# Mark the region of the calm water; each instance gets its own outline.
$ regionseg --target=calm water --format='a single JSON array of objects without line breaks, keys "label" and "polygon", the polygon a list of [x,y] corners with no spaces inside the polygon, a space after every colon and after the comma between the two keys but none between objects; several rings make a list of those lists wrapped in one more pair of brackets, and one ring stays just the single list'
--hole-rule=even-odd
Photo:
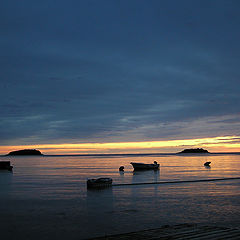
[{"label": "calm water", "polygon": [[[240,155],[183,156],[169,155],[161,155],[159,156],[121,156],[115,157],[111,156],[97,157],[70,156],[52,157],[0,157],[0,160],[11,160],[13,167],[13,172],[0,171],[0,221],[1,239],[80,239],[158,227],[167,224],[176,224],[190,222],[202,224],[236,227],[240,227],[240,180],[212,182],[171,184],[161,185],[129,186],[113,187],[109,189],[90,191],[86,189],[86,178],[111,177],[115,183],[127,183],[182,180],[240,177]],[[156,159],[161,165],[160,171],[133,172],[130,162],[141,162],[152,163]],[[212,161],[211,168],[205,168],[202,164],[206,161]],[[120,174],[118,168],[122,165],[126,166],[124,174]]]}]

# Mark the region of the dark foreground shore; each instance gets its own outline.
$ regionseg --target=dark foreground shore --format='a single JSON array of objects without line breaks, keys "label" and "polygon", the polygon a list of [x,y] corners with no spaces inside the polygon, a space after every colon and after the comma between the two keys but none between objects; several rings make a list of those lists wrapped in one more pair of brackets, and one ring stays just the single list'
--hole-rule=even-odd
[{"label": "dark foreground shore", "polygon": [[122,234],[92,238],[88,240],[123,240],[127,239],[138,240],[148,240],[152,239],[165,240],[172,239],[170,240],[185,239],[190,239],[213,240],[223,239],[240,240],[240,228],[231,228],[212,226],[204,226],[193,224],[181,224],[172,226],[166,225],[159,228],[145,230],[141,231],[133,232]]}]

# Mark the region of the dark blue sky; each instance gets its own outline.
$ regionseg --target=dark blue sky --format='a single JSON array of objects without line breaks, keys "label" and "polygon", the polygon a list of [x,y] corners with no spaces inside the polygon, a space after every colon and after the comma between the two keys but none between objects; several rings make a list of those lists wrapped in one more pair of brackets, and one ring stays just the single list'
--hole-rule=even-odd
[{"label": "dark blue sky", "polygon": [[142,141],[240,135],[240,30],[240,2],[229,0],[194,1],[176,0],[165,1],[157,0],[106,0],[64,1],[2,0],[0,6],[0,43],[1,47],[0,72],[0,145],[22,144],[136,141]]}]

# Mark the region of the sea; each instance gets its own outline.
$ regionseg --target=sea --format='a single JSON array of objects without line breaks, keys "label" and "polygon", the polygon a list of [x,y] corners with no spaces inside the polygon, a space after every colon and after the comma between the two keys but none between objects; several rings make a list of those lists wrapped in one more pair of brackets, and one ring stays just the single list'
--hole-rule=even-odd
[{"label": "sea", "polygon": [[[240,179],[218,181],[192,182],[140,185],[128,185],[114,186],[110,188],[93,190],[87,188],[86,183],[87,179],[103,177],[109,177],[113,179],[113,184],[146,183],[183,181],[207,179],[230,178],[240,178],[240,154],[212,154],[190,155],[169,154],[135,155],[127,155],[70,156],[1,156],[0,160],[10,160],[13,167],[13,172],[0,170],[0,240],[21,239],[52,239],[65,240],[86,239],[160,227],[164,225],[173,225],[185,223],[195,223],[201,225],[209,225],[231,227],[240,227]],[[156,160],[160,165],[159,171],[150,170],[137,172],[133,170],[130,162],[152,163]],[[204,167],[205,161],[211,161],[211,167]],[[120,165],[125,167],[125,172],[119,172]]]}]

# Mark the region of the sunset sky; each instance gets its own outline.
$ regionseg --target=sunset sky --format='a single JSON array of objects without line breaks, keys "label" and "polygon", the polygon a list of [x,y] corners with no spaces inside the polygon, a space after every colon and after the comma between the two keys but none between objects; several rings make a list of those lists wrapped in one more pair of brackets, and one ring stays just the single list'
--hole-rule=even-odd
[{"label": "sunset sky", "polygon": [[0,44],[1,48],[0,77],[0,155],[10,151],[28,148],[36,148],[47,154],[129,153],[174,152],[191,147],[203,147],[214,152],[240,152],[240,0],[88,0],[62,1],[2,0],[0,10]]}]

